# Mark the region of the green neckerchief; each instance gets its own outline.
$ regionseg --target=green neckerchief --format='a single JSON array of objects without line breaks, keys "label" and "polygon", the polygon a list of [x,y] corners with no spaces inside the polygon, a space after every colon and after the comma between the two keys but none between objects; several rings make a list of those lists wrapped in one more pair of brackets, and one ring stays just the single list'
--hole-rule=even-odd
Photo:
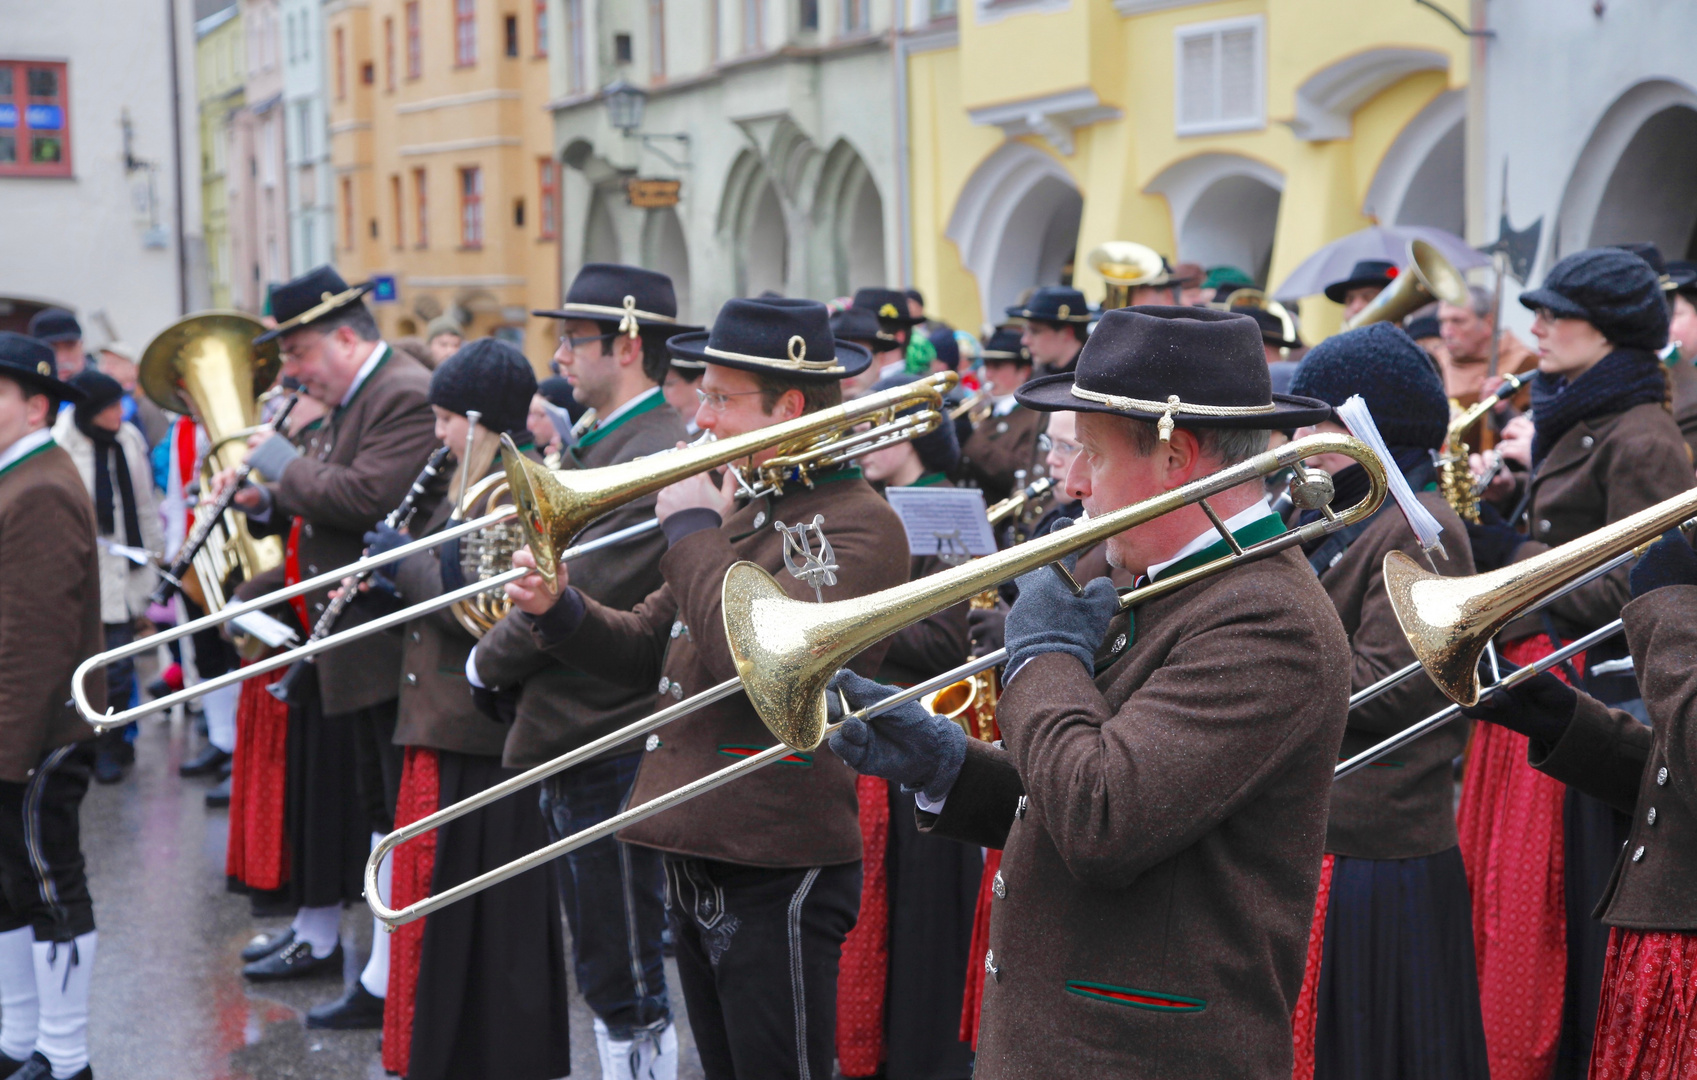
[{"label": "green neckerchief", "polygon": [[[1233,537],[1244,547],[1281,535],[1287,531],[1282,520],[1275,514],[1269,513],[1232,532]],[[1193,553],[1164,568],[1151,579],[1158,580],[1167,574],[1178,573],[1197,567],[1211,560],[1230,554],[1231,548],[1223,538],[1203,549]]]},{"label": "green neckerchief", "polygon": [[940,472],[931,472],[923,475],[907,486],[912,487],[927,487],[936,486],[943,483],[946,479],[945,473]]},{"label": "green neckerchief", "polygon": [[56,441],[49,437],[47,441],[36,447],[0,469],[0,477],[10,472],[17,466],[55,446]]},{"label": "green neckerchief", "polygon": [[661,407],[665,404],[664,396],[656,389],[649,392],[649,397],[630,408],[609,423],[601,425],[579,439],[574,448],[579,450],[588,448],[633,418]]},{"label": "green neckerchief", "polygon": [[346,403],[338,405],[334,411],[333,418],[338,418],[352,405],[375,378],[380,370],[387,364],[394,354],[394,349],[383,342],[384,355],[360,383]]}]

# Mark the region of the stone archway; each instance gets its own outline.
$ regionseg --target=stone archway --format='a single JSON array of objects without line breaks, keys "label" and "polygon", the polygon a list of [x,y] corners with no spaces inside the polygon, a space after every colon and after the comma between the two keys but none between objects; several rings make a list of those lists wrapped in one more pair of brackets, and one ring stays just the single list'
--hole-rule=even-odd
[{"label": "stone archway", "polygon": [[1177,259],[1209,266],[1231,265],[1264,282],[1270,262],[1284,180],[1281,173],[1260,161],[1234,154],[1207,153],[1171,165],[1153,179],[1145,190],[1166,196],[1173,221],[1173,233],[1177,241]]},{"label": "stone archway", "polygon": [[1021,141],[1004,143],[973,172],[958,197],[945,234],[957,246],[964,266],[977,278],[984,320],[991,323],[1001,322],[1003,309],[1014,304],[1024,291],[1037,285],[1058,284],[1075,251],[1084,202],[1069,173],[1051,156]]},{"label": "stone archway", "polygon": [[1556,248],[1550,260],[1590,246],[1637,241],[1654,241],[1667,258],[1687,257],[1697,252],[1697,93],[1692,87],[1665,80],[1650,80],[1628,89],[1604,112],[1579,156],[1562,198]]},{"label": "stone archway", "polygon": [[583,263],[621,263],[619,238],[615,224],[604,193],[597,189],[592,196],[586,222],[584,236]]},{"label": "stone archway", "polygon": [[1385,225],[1414,225],[1441,228],[1458,236],[1465,235],[1465,173],[1464,169],[1466,90],[1458,89],[1441,93],[1404,126],[1380,162],[1363,204],[1363,214]]},{"label": "stone archway", "polygon": [[812,206],[813,235],[816,247],[814,264],[817,281],[831,295],[847,295],[859,287],[886,285],[888,278],[885,237],[886,225],[882,198],[862,156],[845,140],[839,140],[824,157]]},{"label": "stone archway", "polygon": [[754,152],[745,150],[734,160],[728,175],[720,210],[718,232],[733,255],[735,276],[734,295],[755,297],[767,289],[785,295],[790,279],[790,231],[784,203],[771,175]]},{"label": "stone archway", "polygon": [[643,265],[671,277],[681,319],[688,321],[691,313],[690,302],[690,270],[688,248],[681,222],[675,209],[671,207],[648,210],[643,226],[642,247]]}]

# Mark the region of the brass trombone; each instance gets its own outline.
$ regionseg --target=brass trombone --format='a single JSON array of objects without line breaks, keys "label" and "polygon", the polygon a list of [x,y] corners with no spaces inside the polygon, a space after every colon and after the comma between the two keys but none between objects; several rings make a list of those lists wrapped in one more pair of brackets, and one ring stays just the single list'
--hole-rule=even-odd
[{"label": "brass trombone", "polygon": [[[84,660],[72,677],[73,700],[80,713],[98,730],[108,730],[215,690],[289,665],[358,638],[391,629],[431,611],[452,606],[518,579],[527,571],[516,569],[481,579],[434,598],[269,657],[122,712],[99,713],[90,706],[84,682],[95,670],[110,662],[152,650],[159,645],[344,580],[452,540],[490,528],[515,517],[549,577],[559,562],[613,545],[657,527],[653,518],[569,549],[569,540],[586,526],[616,508],[690,476],[777,446],[781,452],[760,467],[752,482],[736,473],[746,492],[756,495],[781,491],[786,484],[809,484],[815,472],[890,444],[923,435],[943,421],[942,397],[959,378],[952,370],[740,436],[695,445],[603,468],[548,472],[508,446],[505,475],[514,504],[246,602],[229,605],[218,612]],[[915,404],[920,411],[897,415]],[[855,430],[870,421],[871,429]]]},{"label": "brass trombone", "polygon": [[[825,686],[840,666],[867,647],[902,628],[978,594],[998,582],[1057,561],[1120,532],[1195,502],[1201,505],[1233,551],[1228,555],[1121,595],[1122,609],[1152,599],[1242,562],[1270,555],[1365,519],[1381,507],[1388,488],[1384,466],[1365,444],[1341,434],[1318,434],[1283,445],[1167,493],[907,584],[850,600],[814,604],[792,600],[763,568],[748,562],[733,564],[722,587],[725,628],[738,676],[389,834],[373,850],[366,866],[365,897],[375,916],[390,928],[398,927],[783,758],[794,750],[811,751],[839,724],[826,724]],[[391,908],[378,897],[377,872],[384,855],[402,843],[742,689],[779,743],[518,859],[400,909]],[[1364,499],[1339,513],[1330,510],[1330,483],[1298,485],[1302,506],[1322,511],[1322,519],[1244,549],[1229,533],[1206,499],[1325,453],[1342,453],[1365,467],[1372,485]],[[1007,660],[1004,648],[901,691],[851,716],[870,717],[925,696]]]},{"label": "brass trombone", "polygon": [[[1629,561],[1669,528],[1690,526],[1697,511],[1697,489],[1693,489],[1568,543],[1492,572],[1450,579],[1425,571],[1400,551],[1386,555],[1383,574],[1392,606],[1422,668],[1454,704],[1337,765],[1333,778],[1340,778],[1446,724],[1482,697],[1478,666],[1487,643],[1512,620]],[[1618,618],[1530,665],[1514,670],[1490,688],[1509,688],[1612,636],[1623,628]],[[1400,671],[1381,683],[1399,679]]]}]

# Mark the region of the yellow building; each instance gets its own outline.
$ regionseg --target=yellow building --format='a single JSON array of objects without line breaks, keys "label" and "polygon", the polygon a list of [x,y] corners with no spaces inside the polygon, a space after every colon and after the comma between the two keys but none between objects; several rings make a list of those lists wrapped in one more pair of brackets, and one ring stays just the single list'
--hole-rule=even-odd
[{"label": "yellow building", "polygon": [[336,262],[348,281],[392,275],[397,287],[395,301],[372,304],[386,336],[421,335],[430,319],[450,313],[466,327],[468,338],[496,334],[519,344],[541,371],[557,345],[558,324],[529,316],[531,309],[555,306],[559,297],[559,167],[552,155],[552,124],[544,106],[548,98],[546,2],[496,4],[489,0],[347,0],[325,7],[327,93],[336,207]]},{"label": "yellow building", "polygon": [[196,22],[196,78],[201,158],[200,163],[201,200],[207,273],[211,304],[215,308],[234,307],[226,167],[229,159],[235,117],[245,105],[245,51],[242,23],[235,0],[230,0],[229,6]]},{"label": "yellow building", "polygon": [[[1076,284],[1097,302],[1104,284],[1083,265],[1088,249],[1111,238],[1141,241],[1175,260],[1239,267],[1262,285],[1275,284],[1318,246],[1373,223],[1435,225],[1460,234],[1465,230],[1464,154],[1469,40],[1432,11],[1414,4],[1347,4],[1329,0],[959,0],[956,11],[904,34],[913,276],[935,312],[961,326],[994,322],[1026,287],[1057,282],[1077,264]],[[1311,343],[1337,327],[1339,308],[1321,297],[1303,302],[1304,335]]]}]

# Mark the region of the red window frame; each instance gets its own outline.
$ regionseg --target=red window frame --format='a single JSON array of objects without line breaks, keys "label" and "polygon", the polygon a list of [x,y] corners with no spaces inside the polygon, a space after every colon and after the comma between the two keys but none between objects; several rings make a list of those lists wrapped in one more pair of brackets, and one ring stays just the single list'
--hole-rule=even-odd
[{"label": "red window frame", "polygon": [[417,79],[421,77],[422,69],[421,21],[419,0],[409,0],[405,7],[405,24],[407,59],[407,79]]},{"label": "red window frame", "polygon": [[[0,60],[0,125],[0,151],[7,159],[0,159],[0,176],[69,177],[73,175],[71,152],[71,119],[69,114],[68,67],[65,62]],[[30,72],[52,73],[55,93],[48,95],[31,93]],[[50,160],[36,161],[38,140],[42,151],[56,155]]]},{"label": "red window frame", "polygon": [[343,247],[346,252],[354,252],[356,241],[354,211],[353,204],[353,183],[351,177],[343,177],[342,184],[343,235]]},{"label": "red window frame", "polygon": [[550,241],[558,239],[559,195],[559,163],[550,158],[539,158],[539,210],[538,219],[540,239]]},{"label": "red window frame", "polygon": [[334,32],[334,58],[336,81],[336,96],[338,100],[345,100],[347,95],[346,48],[345,28],[338,26]]},{"label": "red window frame", "polygon": [[415,212],[415,248],[422,249],[427,248],[429,235],[428,224],[428,205],[426,168],[416,166],[413,170]]},{"label": "red window frame", "polygon": [[533,29],[535,40],[533,55],[538,58],[546,58],[548,54],[547,25],[547,8],[548,0],[535,0],[533,11]]},{"label": "red window frame", "polygon": [[484,233],[483,200],[483,184],[480,166],[469,166],[459,168],[460,184],[460,245],[462,249],[482,249]]},{"label": "red window frame", "polygon": [[475,0],[454,0],[454,22],[455,64],[460,67],[471,66],[476,63],[476,7]]}]

